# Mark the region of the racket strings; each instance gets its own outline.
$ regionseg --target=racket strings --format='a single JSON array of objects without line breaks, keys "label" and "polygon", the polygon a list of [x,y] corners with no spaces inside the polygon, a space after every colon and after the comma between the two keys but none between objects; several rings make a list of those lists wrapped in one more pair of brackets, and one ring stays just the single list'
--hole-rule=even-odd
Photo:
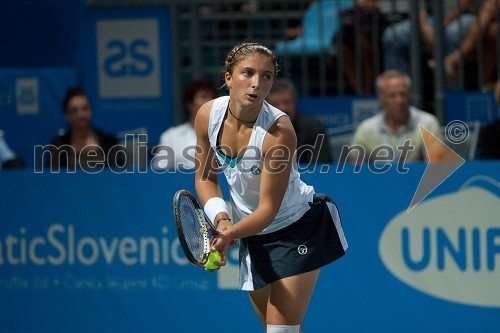
[{"label": "racket strings", "polygon": [[207,230],[200,224],[197,213],[197,209],[189,198],[185,196],[181,196],[179,206],[180,219],[185,240],[188,247],[191,253],[196,260],[201,263],[205,258],[210,249],[209,248],[209,242]]}]

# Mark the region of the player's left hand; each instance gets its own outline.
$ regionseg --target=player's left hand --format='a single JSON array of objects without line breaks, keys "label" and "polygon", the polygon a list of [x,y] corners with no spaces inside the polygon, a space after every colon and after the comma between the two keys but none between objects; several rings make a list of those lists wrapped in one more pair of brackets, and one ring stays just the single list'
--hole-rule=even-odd
[{"label": "player's left hand", "polygon": [[[223,232],[229,228],[233,225],[231,221],[229,220],[223,220],[219,222],[218,226],[218,230],[221,232]],[[234,247],[237,243],[237,241],[238,240],[234,239],[229,243],[229,248],[230,248]]]}]

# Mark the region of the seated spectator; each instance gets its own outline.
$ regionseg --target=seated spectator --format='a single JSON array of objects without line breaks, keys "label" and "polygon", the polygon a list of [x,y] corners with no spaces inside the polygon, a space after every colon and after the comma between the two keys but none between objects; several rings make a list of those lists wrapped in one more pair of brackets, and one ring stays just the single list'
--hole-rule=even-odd
[{"label": "seated spectator", "polygon": [[280,78],[274,84],[266,100],[271,104],[288,115],[294,127],[297,137],[297,154],[298,162],[304,164],[327,163],[332,163],[332,158],[329,143],[328,136],[324,127],[320,121],[297,110],[297,94],[296,89],[291,80],[284,78]]},{"label": "seated spectator", "polygon": [[[481,159],[500,159],[500,118],[498,118],[491,122],[481,129],[480,132],[478,142],[478,157]],[[494,96],[498,111],[500,111],[500,78],[495,85]]]},{"label": "seated spectator", "polygon": [[[375,68],[380,68],[382,64],[380,56],[378,60],[381,62],[375,65],[374,52],[375,46],[381,45],[381,35],[388,23],[381,11],[381,0],[356,0],[354,8],[345,10],[341,12],[342,24],[339,31],[335,37],[335,42],[338,46],[337,48],[342,54],[343,67],[346,78],[352,90],[359,94],[372,94],[374,91],[374,75]],[[356,53],[359,52],[361,59],[361,68],[358,70],[362,73],[361,82],[357,82],[356,71]],[[359,37],[359,50],[357,50],[358,45],[357,41]]]},{"label": "seated spectator", "polygon": [[[423,140],[419,127],[421,125],[437,137],[440,137],[440,126],[438,120],[434,115],[418,109],[410,105],[410,96],[411,80],[406,74],[393,70],[388,70],[379,75],[376,80],[376,85],[378,100],[382,111],[361,122],[355,132],[349,154],[350,161],[357,162],[378,160],[383,156],[383,161],[402,162],[425,161],[427,157]],[[363,148],[359,150],[354,149],[353,145],[359,145]]]},{"label": "seated spectator", "polygon": [[68,130],[54,138],[51,142],[49,160],[51,170],[58,170],[61,168],[68,170],[74,170],[77,168],[96,170],[106,166],[111,167],[124,165],[124,153],[117,150],[114,154],[110,154],[110,149],[118,144],[116,137],[105,133],[91,125],[92,111],[89,98],[83,90],[79,88],[68,89],[62,106],[64,117],[69,126]]},{"label": "seated spectator", "polygon": [[[299,18],[298,20],[292,20],[288,27],[285,29],[284,34],[287,40],[288,39],[294,39],[300,36],[302,32],[303,28],[302,23]],[[308,0],[304,3],[300,4],[300,6],[304,6],[305,7],[305,11],[307,11],[307,8],[316,0]]]},{"label": "seated spectator", "polygon": [[[498,110],[500,110],[500,79],[499,77],[495,85],[494,90],[494,97],[496,105]],[[500,115],[500,112],[499,113]]]},{"label": "seated spectator", "polygon": [[204,80],[195,80],[185,87],[183,98],[183,104],[188,118],[186,122],[180,125],[172,127],[163,132],[160,138],[160,142],[159,151],[153,152],[157,155],[153,157],[152,164],[155,170],[159,170],[190,169],[194,169],[194,155],[196,143],[196,134],[194,128],[194,123],[196,114],[201,106],[208,101],[217,97],[217,90],[216,86],[212,81]]},{"label": "seated spectator", "polygon": [[497,119],[491,122],[481,129],[480,132],[478,142],[478,155],[479,159],[500,159],[500,118]]},{"label": "seated spectator", "polygon": [[3,131],[0,130],[0,170],[3,169],[8,169],[21,168],[25,167],[25,165],[23,161],[17,157],[7,144],[3,136]]},{"label": "seated spectator", "polygon": [[[395,69],[409,75],[410,49],[412,26],[412,22],[408,19],[391,25],[385,29],[382,35],[382,48],[384,51],[384,70]],[[475,15],[471,14],[472,8],[472,0],[463,0],[461,1],[454,1],[444,17],[442,24],[444,28],[444,52],[448,53],[457,48],[463,39],[468,28],[472,23]],[[431,5],[430,0],[418,1],[419,9],[418,18],[419,22],[420,34],[424,47],[422,49],[427,57],[433,53],[435,41],[434,27],[435,23],[432,16]]]},{"label": "seated spectator", "polygon": [[[462,60],[469,62],[477,62],[478,58],[475,51],[477,46],[478,38],[482,38],[482,64],[483,82],[480,82],[480,86],[489,88],[493,87],[498,78],[496,68],[497,55],[496,40],[498,32],[498,22],[496,18],[500,9],[500,0],[483,0],[478,2],[482,2],[475,19],[470,25],[460,45],[445,57],[444,62],[448,84],[452,84],[458,76],[460,67]],[[468,2],[474,2],[474,0],[465,0]]]},{"label": "seated spectator", "polygon": [[327,52],[332,48],[332,39],[340,25],[339,14],[339,10],[352,7],[352,0],[320,0],[316,1],[312,1],[305,12],[301,25],[285,32],[287,39],[294,37],[290,40],[278,41],[275,46],[275,52],[280,56],[300,56],[304,54],[311,55],[316,55]]}]

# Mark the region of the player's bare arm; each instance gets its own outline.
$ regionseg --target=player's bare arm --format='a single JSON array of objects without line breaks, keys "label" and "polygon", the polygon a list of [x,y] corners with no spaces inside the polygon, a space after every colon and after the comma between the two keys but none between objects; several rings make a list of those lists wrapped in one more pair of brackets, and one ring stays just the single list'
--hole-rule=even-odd
[{"label": "player's bare arm", "polygon": [[195,174],[195,188],[202,207],[211,197],[223,197],[219,185],[217,175],[217,165],[215,161],[215,157],[213,151],[210,146],[208,135],[208,126],[210,113],[213,102],[212,100],[203,105],[198,112],[195,121],[195,129],[197,137],[197,144],[195,156],[196,169]]}]

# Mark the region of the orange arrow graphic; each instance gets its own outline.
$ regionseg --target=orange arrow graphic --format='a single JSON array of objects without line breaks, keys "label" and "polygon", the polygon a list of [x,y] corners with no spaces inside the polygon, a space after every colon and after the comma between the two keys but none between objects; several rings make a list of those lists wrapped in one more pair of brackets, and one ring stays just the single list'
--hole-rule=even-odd
[{"label": "orange arrow graphic", "polygon": [[407,210],[409,212],[415,207],[461,166],[466,161],[432,133],[423,126],[419,124],[420,132],[424,141],[425,148],[429,161],[411,202]]}]

